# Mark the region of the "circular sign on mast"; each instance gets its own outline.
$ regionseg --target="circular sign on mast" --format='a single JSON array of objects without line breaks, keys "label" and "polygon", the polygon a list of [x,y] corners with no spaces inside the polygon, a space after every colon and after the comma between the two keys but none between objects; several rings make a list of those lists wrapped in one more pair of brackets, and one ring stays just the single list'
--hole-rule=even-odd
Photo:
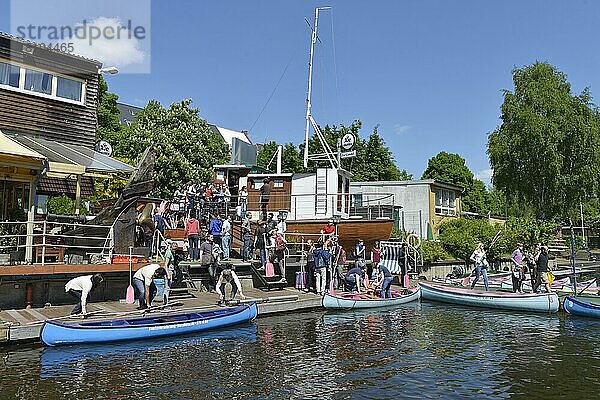
[{"label": "circular sign on mast", "polygon": [[351,150],[355,143],[355,138],[353,134],[349,133],[348,133],[343,136],[341,141],[341,145],[344,150]]},{"label": "circular sign on mast", "polygon": [[104,141],[98,141],[95,147],[95,150],[100,153],[106,155],[110,157],[111,156],[113,151],[112,147],[108,142]]}]

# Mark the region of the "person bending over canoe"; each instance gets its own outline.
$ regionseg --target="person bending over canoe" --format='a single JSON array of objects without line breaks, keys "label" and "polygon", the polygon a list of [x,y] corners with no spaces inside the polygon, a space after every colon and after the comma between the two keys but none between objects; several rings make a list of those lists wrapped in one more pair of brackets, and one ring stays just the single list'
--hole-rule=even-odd
[{"label": "person bending over canoe", "polygon": [[86,308],[87,301],[90,293],[94,291],[97,286],[104,281],[102,274],[96,274],[92,275],[87,275],[74,278],[67,282],[65,286],[65,292],[76,298],[78,302],[73,308],[70,315],[82,314],[84,317],[87,313]]},{"label": "person bending over canoe", "polygon": [[383,299],[388,298],[392,298],[391,289],[391,284],[393,279],[393,275],[385,265],[379,263],[378,268],[378,278],[376,286],[381,286],[380,297]]},{"label": "person bending over canoe", "polygon": [[469,259],[475,263],[475,271],[476,275],[474,280],[471,285],[472,290],[479,279],[480,275],[483,275],[483,278],[485,286],[485,290],[488,291],[489,289],[488,279],[487,272],[487,268],[488,264],[486,258],[486,254],[482,243],[478,243],[477,247]]},{"label": "person bending over canoe", "polygon": [[231,295],[229,301],[233,300],[238,292],[241,299],[245,299],[245,295],[243,294],[242,289],[241,283],[237,275],[233,270],[229,269],[224,269],[221,273],[218,281],[216,287],[216,292],[219,294],[220,298],[219,304],[223,304],[225,301],[225,290],[228,283],[231,285]]},{"label": "person bending over canoe", "polygon": [[153,281],[155,279],[164,279],[167,275],[166,270],[158,264],[149,264],[139,269],[134,275],[132,280],[132,284],[138,294],[139,304],[138,310],[145,309],[151,306],[151,303],[157,292],[157,288]]},{"label": "person bending over canoe", "polygon": [[345,286],[345,291],[355,291],[360,293],[361,285],[364,285],[363,276],[364,270],[364,264],[357,263],[355,267],[348,271],[346,275],[344,280]]}]

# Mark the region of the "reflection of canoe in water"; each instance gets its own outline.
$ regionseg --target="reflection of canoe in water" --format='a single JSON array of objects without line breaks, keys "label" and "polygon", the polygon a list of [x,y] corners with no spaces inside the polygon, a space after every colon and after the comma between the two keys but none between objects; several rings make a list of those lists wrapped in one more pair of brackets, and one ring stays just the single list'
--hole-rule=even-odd
[{"label": "reflection of canoe in water", "polygon": [[51,346],[71,344],[94,343],[102,343],[153,338],[200,332],[252,321],[257,315],[257,307],[255,302],[247,305],[231,308],[202,312],[192,312],[160,316],[156,316],[74,323],[66,323],[54,321],[47,321],[42,330],[41,338],[44,343]]},{"label": "reflection of canoe in water", "polygon": [[325,308],[330,309],[350,309],[369,308],[390,307],[414,301],[419,299],[421,295],[421,290],[419,286],[408,289],[404,292],[398,291],[392,291],[392,298],[388,299],[382,299],[375,296],[369,295],[362,293],[345,293],[343,292],[332,295],[326,293],[323,298],[322,303]]},{"label": "reflection of canoe in water", "polygon": [[596,318],[600,318],[600,304],[594,304],[572,296],[567,296],[564,301],[563,306],[566,311],[571,314],[579,316],[589,317]]},{"label": "reflection of canoe in water", "polygon": [[247,324],[239,326],[234,326],[205,332],[200,335],[190,335],[164,338],[147,341],[120,342],[117,346],[113,343],[90,344],[83,346],[78,345],[42,348],[40,378],[45,379],[54,378],[60,376],[73,376],[77,371],[86,370],[88,366],[119,364],[123,363],[123,359],[144,358],[159,351],[169,353],[185,350],[194,351],[202,351],[206,348],[216,349],[215,347],[255,343],[257,339],[257,324]]},{"label": "reflection of canoe in water", "polygon": [[443,302],[470,306],[491,308],[524,311],[535,312],[557,312],[559,307],[559,301],[556,293],[528,294],[474,290],[463,288],[420,282],[423,299]]}]

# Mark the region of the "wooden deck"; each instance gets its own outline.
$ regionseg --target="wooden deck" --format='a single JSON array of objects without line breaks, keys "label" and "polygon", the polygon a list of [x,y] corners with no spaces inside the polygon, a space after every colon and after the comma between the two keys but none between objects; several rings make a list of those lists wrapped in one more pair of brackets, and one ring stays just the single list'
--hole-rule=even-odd
[{"label": "wooden deck", "polygon": [[[76,265],[60,263],[54,263],[50,264],[46,263],[43,267],[41,264],[9,266],[0,266],[0,277],[13,276],[29,276],[75,274],[88,274],[114,272],[129,272],[129,263],[105,264],[76,264]],[[135,271],[151,262],[138,263],[132,265],[133,270]]]},{"label": "wooden deck", "polygon": [[[0,312],[0,343],[16,343],[24,341],[38,341],[43,324],[33,322],[53,318],[68,316],[73,306],[68,305],[41,308],[5,310]],[[251,287],[244,287],[244,293],[248,299],[253,299],[258,302],[259,317],[276,313],[302,311],[321,307],[321,297],[311,293],[305,293],[292,288],[284,289],[267,293]],[[142,316],[142,311],[136,311],[137,303],[129,304],[118,301],[88,303],[88,312],[101,312],[96,316],[90,317],[90,320],[98,320]],[[206,311],[219,308],[217,304],[218,295],[214,293],[202,292],[193,292],[194,297],[182,299],[172,297],[171,302],[181,302],[182,305],[174,306],[171,310],[153,311],[162,315],[179,312],[192,311]],[[157,300],[152,305],[161,305],[163,301]],[[65,322],[79,320],[67,318]],[[123,313],[127,313],[126,316],[120,315]]]}]

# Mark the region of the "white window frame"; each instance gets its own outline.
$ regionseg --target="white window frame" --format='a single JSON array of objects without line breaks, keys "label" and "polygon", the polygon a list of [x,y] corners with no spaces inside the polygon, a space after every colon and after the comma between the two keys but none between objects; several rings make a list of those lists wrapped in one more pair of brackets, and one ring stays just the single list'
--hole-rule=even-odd
[{"label": "white window frame", "polygon": [[274,179],[273,182],[273,188],[283,188],[284,186],[284,180],[282,179]]},{"label": "white window frame", "polygon": [[[457,216],[456,207],[456,200],[457,200],[455,191],[449,189],[439,188],[435,188],[435,199],[434,203],[435,207],[435,214],[445,216]],[[438,206],[438,191],[442,200]],[[447,204],[444,204],[444,194],[448,195],[447,196]],[[452,201],[449,200],[452,199]]]},{"label": "white window frame", "polygon": [[[34,96],[58,101],[73,104],[85,106],[86,97],[87,81],[78,78],[42,69],[0,58],[0,62],[19,67],[20,68],[19,81],[19,88],[8,85],[0,84],[0,89],[12,91]],[[46,94],[25,89],[25,77],[27,69],[42,73],[50,74],[52,77],[52,89],[51,94]],[[57,96],[57,81],[59,76],[63,78],[80,82],[82,85],[81,100],[77,101]]]}]

